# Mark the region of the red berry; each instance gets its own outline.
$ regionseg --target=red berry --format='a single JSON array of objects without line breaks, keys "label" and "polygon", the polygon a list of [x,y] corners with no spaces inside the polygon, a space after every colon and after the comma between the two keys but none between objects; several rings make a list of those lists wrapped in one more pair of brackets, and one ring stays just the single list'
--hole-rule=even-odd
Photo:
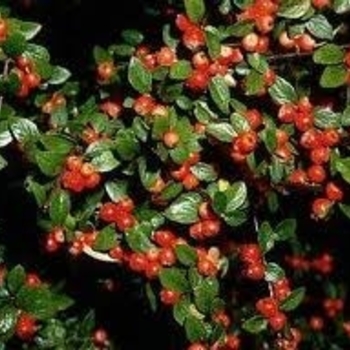
[{"label": "red berry", "polygon": [[159,253],[159,261],[162,266],[171,266],[175,264],[176,260],[176,256],[174,250],[171,248],[162,248]]},{"label": "red berry", "polygon": [[30,72],[24,76],[24,82],[28,87],[29,89],[33,89],[37,88],[40,84],[41,82],[41,78],[39,74],[35,72]]},{"label": "red berry", "polygon": [[256,132],[254,131],[248,131],[238,135],[234,140],[233,145],[233,151],[245,154],[248,154],[252,152],[256,149],[258,141],[258,137]]},{"label": "red berry", "polygon": [[260,261],[262,255],[260,247],[256,244],[246,244],[241,246],[239,250],[240,254],[240,257],[242,261],[250,264],[253,264],[259,261]]},{"label": "red berry", "polygon": [[205,44],[205,36],[203,30],[195,26],[192,26],[186,30],[183,35],[182,39],[184,46],[191,50],[196,50]]},{"label": "red berry", "polygon": [[147,259],[145,255],[141,253],[132,253],[129,258],[129,265],[131,270],[137,272],[141,272],[145,271],[148,263]]},{"label": "red berry", "polygon": [[78,172],[80,172],[81,166],[82,168],[83,162],[82,157],[76,156],[69,156],[66,160],[66,168],[71,171]]},{"label": "red berry", "polygon": [[311,151],[310,156],[310,160],[315,164],[322,165],[320,164],[328,163],[330,159],[331,152],[329,148],[327,147],[318,147],[312,150]]},{"label": "red berry", "polygon": [[245,118],[247,119],[250,126],[252,130],[256,130],[257,129],[262,125],[263,121],[263,119],[261,113],[256,109],[250,109],[244,112],[244,114]]},{"label": "red berry", "polygon": [[37,287],[41,285],[42,283],[42,282],[39,276],[35,273],[28,273],[26,276],[25,284],[30,287]]},{"label": "red berry", "polygon": [[332,206],[332,201],[331,201],[327,198],[318,198],[314,200],[312,204],[312,212],[316,219],[321,219],[325,218],[328,214]]},{"label": "red berry", "polygon": [[118,205],[112,202],[105,202],[101,207],[99,213],[99,218],[104,221],[108,223],[110,223],[115,222],[116,218],[116,217],[118,214]]},{"label": "red berry", "polygon": [[178,14],[180,15],[177,15],[175,23],[176,23],[177,28],[181,30],[181,31],[185,31],[187,30],[192,26],[193,26],[192,22],[188,19],[188,17],[182,14]]},{"label": "red berry", "polygon": [[314,331],[321,331],[324,327],[324,322],[323,318],[316,316],[312,316],[309,321],[310,328]]},{"label": "red berry", "polygon": [[327,147],[333,147],[339,144],[340,140],[340,135],[338,131],[334,129],[327,129],[323,131],[322,136],[322,144]]},{"label": "red berry", "polygon": [[153,233],[153,240],[161,247],[166,248],[173,247],[174,244],[176,240],[176,235],[175,237],[174,233],[169,230],[159,230]]},{"label": "red berry", "polygon": [[265,269],[264,265],[260,262],[258,262],[247,267],[247,268],[244,273],[244,274],[246,277],[247,278],[255,281],[259,281],[263,279],[265,275]]},{"label": "red berry", "polygon": [[312,3],[313,7],[314,7],[319,10],[325,8],[325,7],[329,7],[331,4],[330,0],[312,0]]},{"label": "red berry", "polygon": [[285,326],[287,322],[287,318],[285,314],[281,312],[278,312],[277,314],[267,320],[271,328],[275,331],[281,331]]},{"label": "red berry", "polygon": [[201,275],[214,277],[217,274],[218,270],[217,265],[210,259],[205,257],[198,260],[197,267],[198,271]]},{"label": "red berry", "polygon": [[179,300],[181,296],[181,295],[179,292],[171,290],[166,289],[162,289],[160,293],[160,298],[163,304],[168,305],[175,305]]},{"label": "red berry", "polygon": [[96,329],[93,334],[93,343],[98,346],[103,346],[107,345],[108,341],[108,334],[105,329],[101,328],[97,329]]},{"label": "red berry", "polygon": [[183,180],[182,183],[185,189],[190,190],[192,190],[196,188],[200,183],[199,179],[193,174],[192,173],[188,173]]},{"label": "red berry", "polygon": [[163,66],[170,66],[174,64],[176,60],[176,55],[174,51],[170,48],[168,47],[164,47],[160,49],[161,50],[157,53],[156,57],[158,65]]},{"label": "red berry", "polygon": [[294,38],[295,45],[302,51],[304,51],[309,52],[314,50],[316,43],[316,42],[309,34],[305,33]]},{"label": "red berry", "polygon": [[242,45],[245,50],[249,52],[255,52],[257,48],[259,41],[259,36],[255,33],[248,33],[242,40]]},{"label": "red berry", "polygon": [[294,105],[290,104],[283,104],[279,109],[278,114],[278,118],[281,122],[286,123],[292,123],[294,120],[296,114],[296,110]]},{"label": "red berry", "polygon": [[58,242],[57,242],[55,238],[52,234],[48,234],[46,237],[45,244],[44,248],[46,252],[51,253],[56,252],[59,248],[60,246]]},{"label": "red berry", "polygon": [[145,274],[148,279],[154,279],[158,277],[161,270],[161,265],[159,262],[155,261],[148,261],[147,266],[146,264]]},{"label": "red berry", "polygon": [[163,141],[166,147],[170,148],[174,148],[179,142],[180,141],[180,137],[178,133],[174,131],[170,130],[171,131],[167,131],[163,136]]},{"label": "red berry", "polygon": [[325,190],[326,196],[329,200],[337,202],[342,200],[344,196],[343,190],[335,183],[333,182],[329,182],[326,186]]},{"label": "red berry", "polygon": [[265,318],[270,318],[275,316],[278,312],[278,306],[276,300],[270,297],[268,297],[258,300],[255,306],[257,311],[261,313]]},{"label": "red berry", "polygon": [[142,115],[140,116],[145,116],[151,113],[156,106],[156,104],[154,100],[150,95],[145,94],[140,96],[134,101],[134,103],[133,108],[137,114]]},{"label": "red berry", "polygon": [[200,52],[195,53],[192,58],[192,64],[196,71],[197,70],[206,70],[208,69],[210,65],[210,61],[207,55],[204,51],[200,51]]},{"label": "red berry", "polygon": [[316,165],[314,165],[310,166],[307,170],[307,175],[310,181],[314,183],[321,183],[325,181],[327,176],[326,172],[323,166],[314,164]]},{"label": "red berry", "polygon": [[15,329],[15,333],[18,338],[24,341],[31,341],[33,338],[37,330],[36,319],[32,316],[29,314],[25,313],[21,313],[17,320],[16,326]]},{"label": "red berry", "polygon": [[208,350],[208,347],[201,343],[194,343],[190,345],[187,349],[188,350]]},{"label": "red berry", "polygon": [[196,91],[202,91],[206,89],[208,85],[209,81],[209,75],[207,71],[203,71],[197,69],[192,72],[190,77],[186,80],[186,86],[190,89]]},{"label": "red berry", "polygon": [[97,78],[103,82],[108,81],[113,75],[115,70],[114,63],[109,61],[105,61],[107,62],[102,62],[98,64],[97,69]]},{"label": "red berry", "polygon": [[309,129],[302,134],[300,140],[300,145],[306,149],[314,149],[320,146],[321,140],[321,135],[319,131],[315,129]]},{"label": "red berry", "polygon": [[5,41],[7,37],[8,33],[8,24],[6,20],[1,18],[0,19],[0,42]]}]

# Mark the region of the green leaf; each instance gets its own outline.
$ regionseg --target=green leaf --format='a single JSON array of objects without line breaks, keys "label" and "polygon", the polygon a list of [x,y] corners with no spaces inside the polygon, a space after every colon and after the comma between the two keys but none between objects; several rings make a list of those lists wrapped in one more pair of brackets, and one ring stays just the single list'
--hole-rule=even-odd
[{"label": "green leaf", "polygon": [[29,119],[19,118],[15,118],[12,123],[10,127],[12,133],[16,139],[20,142],[24,142],[39,135],[39,132],[36,124],[30,120]]},{"label": "green leaf", "polygon": [[191,75],[192,71],[192,67],[189,61],[185,60],[179,60],[171,66],[170,71],[170,77],[175,80],[184,80],[188,78]]},{"label": "green leaf", "polygon": [[50,78],[47,82],[48,84],[53,85],[59,85],[64,83],[70,78],[71,74],[66,68],[58,66],[55,66],[53,69],[52,74]]},{"label": "green leaf", "polygon": [[27,46],[26,40],[24,36],[20,33],[19,32],[15,32],[15,33],[9,36],[6,41],[2,44],[2,48],[5,54],[9,56],[14,58],[19,56],[26,50]]},{"label": "green leaf", "polygon": [[343,62],[345,52],[344,51],[340,46],[332,43],[324,45],[315,51],[313,55],[313,61],[318,64],[330,65],[333,64],[338,64]]},{"label": "green leaf", "polygon": [[115,141],[115,147],[120,157],[124,160],[129,161],[133,159],[139,152],[140,150],[140,146],[139,142],[136,137],[134,132],[130,129],[122,129],[116,134]]},{"label": "green leaf", "polygon": [[275,229],[276,239],[280,241],[283,241],[288,240],[294,237],[295,235],[296,230],[297,226],[297,222],[296,219],[288,218],[279,223]]},{"label": "green leaf", "polygon": [[212,26],[208,26],[205,28],[206,40],[209,56],[213,59],[215,59],[220,55],[221,51],[221,38],[220,33],[217,28],[216,28]]},{"label": "green leaf", "polygon": [[134,57],[132,57],[129,64],[128,73],[128,78],[129,82],[134,89],[140,93],[144,94],[150,92],[152,88],[152,75],[150,71],[146,68],[138,58]]},{"label": "green leaf", "polygon": [[107,193],[109,197],[112,201],[117,202],[126,197],[127,195],[127,187],[128,185],[126,181],[120,181],[110,181],[106,182],[105,187]]},{"label": "green leaf", "polygon": [[157,302],[157,298],[151,283],[147,283],[145,287],[145,290],[146,294],[150,307],[153,312],[155,312],[157,311],[157,307],[158,303]]},{"label": "green leaf", "polygon": [[184,0],[184,3],[187,16],[194,22],[200,22],[203,18],[205,14],[206,10],[204,0]]},{"label": "green leaf", "polygon": [[7,167],[8,163],[4,157],[0,155],[0,171]]},{"label": "green leaf", "polygon": [[268,62],[267,62],[265,57],[257,53],[252,53],[254,54],[248,54],[247,59],[248,62],[250,66],[256,70],[258,72],[262,74],[266,72],[268,70],[269,66]]},{"label": "green leaf", "polygon": [[161,193],[161,197],[160,195],[161,200],[168,201],[172,200],[178,196],[183,190],[183,187],[181,183],[173,182],[169,182],[166,186]]},{"label": "green leaf", "polygon": [[74,146],[74,142],[70,139],[67,138],[62,135],[56,134],[42,134],[44,135],[40,135],[40,140],[41,142],[44,146],[47,151],[53,151],[66,154],[70,153],[72,149]]},{"label": "green leaf", "polygon": [[24,283],[25,282],[26,274],[25,270],[24,270],[23,266],[19,265],[17,265],[9,271],[6,277],[6,283],[8,288],[11,293],[16,293]]},{"label": "green leaf", "polygon": [[228,26],[224,31],[223,36],[228,37],[232,37],[230,36],[241,38],[252,32],[254,28],[254,23],[251,21],[238,21],[232,25]]},{"label": "green leaf", "polygon": [[340,202],[339,207],[341,211],[346,217],[350,219],[350,205],[345,204],[341,203]]},{"label": "green leaf", "polygon": [[11,24],[14,24],[16,28],[16,32],[17,31],[24,36],[24,37],[27,41],[31,40],[39,33],[42,28],[42,25],[38,24],[38,23],[26,21],[22,21],[15,19],[11,19]]},{"label": "green leaf", "polygon": [[245,321],[244,322],[242,326],[243,329],[247,332],[253,334],[257,334],[267,329],[268,322],[267,321],[264,317],[260,316],[254,316],[249,319]]},{"label": "green leaf", "polygon": [[348,183],[350,183],[350,157],[346,158],[341,158],[337,159],[335,165],[336,169],[341,175],[344,180]]},{"label": "green leaf", "polygon": [[99,251],[105,252],[110,250],[115,247],[117,242],[116,237],[116,232],[114,227],[112,226],[107,226],[100,231],[99,232],[93,245],[93,249]]},{"label": "green leaf", "polygon": [[93,49],[93,56],[96,63],[98,64],[112,61],[112,58],[109,52],[103,48],[99,46],[95,46]]},{"label": "green leaf", "polygon": [[245,132],[245,131],[249,131],[252,129],[251,128],[247,119],[242,114],[235,112],[231,114],[230,119],[232,125],[235,132],[235,133],[239,134]]},{"label": "green leaf", "polygon": [[190,315],[186,318],[184,325],[187,339],[192,343],[193,343],[206,340],[208,335],[207,332],[205,324],[202,320],[197,318],[197,317]]},{"label": "green leaf", "polygon": [[219,284],[216,278],[206,278],[201,281],[195,288],[194,290],[195,304],[199,311],[205,314],[209,313],[211,311],[213,302],[217,296],[219,292]]},{"label": "green leaf", "polygon": [[265,85],[264,79],[262,74],[252,69],[246,77],[244,82],[245,88],[245,92],[247,96],[257,95],[258,94],[264,89]]},{"label": "green leaf", "polygon": [[263,253],[265,254],[270,251],[274,247],[275,241],[275,237],[274,232],[269,222],[265,221],[260,225],[258,232],[258,239],[259,245]]},{"label": "green leaf", "polygon": [[295,309],[301,304],[304,299],[306,291],[307,290],[303,287],[299,287],[291,292],[291,294],[286,297],[287,298],[283,300],[280,305],[280,309],[283,311],[291,311]]},{"label": "green leaf", "polygon": [[329,21],[328,20],[324,15],[318,15],[314,16],[307,22],[306,27],[311,34],[318,39],[331,40],[333,39],[333,28]]},{"label": "green leaf", "polygon": [[137,46],[137,45],[141,44],[144,39],[144,35],[139,31],[134,29],[126,29],[121,32],[121,36],[126,43],[133,46]]},{"label": "green leaf", "polygon": [[303,17],[309,10],[311,6],[311,1],[309,0],[286,0],[281,3],[281,6],[279,6],[278,16],[291,19],[297,19]]},{"label": "green leaf", "polygon": [[289,82],[284,79],[278,76],[274,84],[269,88],[269,92],[272,98],[276,103],[281,104],[290,103],[294,103],[297,101],[298,97],[294,88]]},{"label": "green leaf", "polygon": [[55,316],[57,312],[65,310],[73,304],[73,300],[63,295],[56,294],[52,293],[46,286],[34,288],[24,285],[19,291],[16,297],[16,306],[26,312],[31,314],[38,319],[41,320],[49,319]]},{"label": "green leaf", "polygon": [[51,177],[59,174],[65,160],[66,154],[52,151],[38,151],[35,155],[35,159],[37,163],[38,166],[44,175]]},{"label": "green leaf", "polygon": [[6,341],[10,339],[14,333],[17,320],[18,310],[14,307],[11,305],[4,305],[0,310],[0,340],[2,341]]},{"label": "green leaf", "polygon": [[163,268],[160,273],[159,276],[160,281],[162,286],[167,289],[180,292],[187,292],[189,289],[189,282],[186,277],[186,271],[182,269],[176,268]]},{"label": "green leaf", "polygon": [[211,123],[207,126],[206,131],[206,133],[210,135],[223,142],[232,142],[232,140],[235,135],[235,130],[234,130],[232,125],[228,123],[223,122],[221,123]]},{"label": "green leaf", "polygon": [[226,213],[230,213],[235,211],[243,206],[243,205],[247,199],[247,188],[246,184],[242,181],[237,181],[239,182],[236,182],[226,191],[225,192],[227,200],[226,210],[225,211]]},{"label": "green leaf", "polygon": [[314,112],[315,120],[315,124],[318,128],[325,129],[331,128],[338,129],[341,125],[341,119],[342,115],[340,113],[336,113],[331,110],[328,108],[319,108]]},{"label": "green leaf", "polygon": [[217,178],[217,173],[212,165],[201,162],[198,162],[198,163],[191,167],[190,170],[200,181],[211,182],[216,180]]},{"label": "green leaf", "polygon": [[150,239],[153,229],[150,223],[146,222],[144,223],[139,224],[127,231],[126,236],[126,240],[129,246],[133,251],[140,252],[146,252],[155,246],[151,243]]},{"label": "green leaf", "polygon": [[209,84],[209,90],[211,97],[215,103],[218,108],[225,114],[229,114],[230,98],[231,98],[230,94],[230,90],[227,84],[222,76],[216,76],[211,79],[211,80]]},{"label": "green leaf", "polygon": [[201,196],[196,193],[187,193],[183,194],[177,199],[165,210],[164,215],[171,221],[183,224],[189,224],[194,223],[198,221],[198,209],[199,205],[202,200]]},{"label": "green leaf", "polygon": [[60,189],[61,190],[54,191],[51,198],[49,209],[49,215],[51,220],[54,225],[62,225],[64,224],[69,213],[71,209],[71,204],[70,197],[68,192]]},{"label": "green leaf", "polygon": [[[348,105],[344,110],[341,116],[341,124],[343,127],[347,127],[350,126],[350,105]],[[1,139],[1,135],[0,133],[0,137]],[[0,142],[1,144],[1,140]]]},{"label": "green leaf", "polygon": [[173,316],[177,323],[181,325],[181,327],[184,323],[186,319],[190,314],[191,303],[190,302],[188,298],[186,298],[182,297],[179,302],[174,305],[173,310]]},{"label": "green leaf", "polygon": [[35,62],[49,62],[50,60],[50,55],[48,51],[45,47],[30,43],[28,43],[27,46],[26,50],[26,54]]},{"label": "green leaf", "polygon": [[269,282],[273,283],[285,277],[285,273],[284,271],[278,264],[270,262],[266,265],[265,278],[266,281]]},{"label": "green leaf", "polygon": [[186,244],[178,244],[180,245],[176,245],[175,250],[176,256],[179,262],[184,265],[187,266],[193,266],[196,264],[197,260],[197,255],[196,250],[192,247]]},{"label": "green leaf", "polygon": [[334,10],[337,14],[341,14],[350,11],[350,0],[334,0],[333,7]]},{"label": "green leaf", "polygon": [[101,173],[106,172],[108,172],[115,169],[116,168],[120,165],[120,162],[116,159],[111,151],[108,150],[101,153],[95,157],[91,160],[91,163],[97,171]]},{"label": "green leaf", "polygon": [[320,83],[321,87],[326,88],[336,88],[341,86],[345,84],[347,76],[347,72],[346,68],[342,65],[336,65],[334,66],[327,66],[324,70],[322,74],[320,79]]}]

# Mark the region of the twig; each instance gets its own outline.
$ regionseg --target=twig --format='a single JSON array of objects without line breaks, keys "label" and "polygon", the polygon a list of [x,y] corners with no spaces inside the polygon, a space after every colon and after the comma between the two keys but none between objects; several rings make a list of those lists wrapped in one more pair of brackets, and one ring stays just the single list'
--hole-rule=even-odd
[{"label": "twig", "polygon": [[85,245],[83,249],[83,252],[87,255],[91,257],[96,260],[109,263],[120,263],[120,261],[116,259],[111,258],[108,254],[94,251],[92,248],[86,245]]}]

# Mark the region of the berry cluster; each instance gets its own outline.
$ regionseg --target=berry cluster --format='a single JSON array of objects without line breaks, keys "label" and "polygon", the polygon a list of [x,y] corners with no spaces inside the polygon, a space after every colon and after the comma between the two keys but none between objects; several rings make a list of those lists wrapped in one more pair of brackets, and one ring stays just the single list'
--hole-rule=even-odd
[{"label": "berry cluster", "polygon": [[97,172],[92,164],[88,162],[84,162],[82,157],[76,156],[69,156],[66,161],[65,165],[65,169],[61,176],[61,182],[63,187],[73,192],[78,193],[82,192],[86,189],[92,189],[99,185],[101,179],[101,175]]}]

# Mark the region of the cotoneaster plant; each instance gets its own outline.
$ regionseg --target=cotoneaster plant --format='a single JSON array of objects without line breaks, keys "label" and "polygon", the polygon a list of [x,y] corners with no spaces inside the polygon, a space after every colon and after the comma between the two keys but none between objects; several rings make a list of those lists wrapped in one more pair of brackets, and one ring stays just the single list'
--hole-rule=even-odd
[{"label": "cotoneaster plant", "polygon": [[[93,50],[94,70],[86,81],[74,83],[66,69],[51,64],[48,50],[31,42],[40,29],[39,25],[12,18],[7,10],[1,8],[0,41],[2,68],[0,110],[0,144],[5,150],[1,163],[5,168],[7,150],[21,154],[27,175],[24,185],[36,202],[43,249],[49,254],[80,258],[84,256],[125,269],[132,276],[137,275],[152,308],[166,307],[183,332],[187,350],[252,349],[342,349],[349,346],[350,324],[347,318],[345,284],[335,273],[335,260],[326,243],[314,244],[306,232],[308,227],[326,227],[341,214],[350,217],[348,190],[350,179],[349,136],[350,116],[349,101],[350,37],[347,25],[350,3],[346,0],[275,0],[219,1],[185,0],[176,2],[163,2],[162,10],[150,12],[164,27],[149,34],[133,29],[122,30],[120,41],[106,48],[98,46]],[[36,305],[26,303],[4,337],[4,343],[12,336],[31,347],[37,328],[36,319],[25,309]],[[94,339],[96,348],[109,348],[110,342],[98,332]],[[35,343],[38,348],[54,348]]]}]

